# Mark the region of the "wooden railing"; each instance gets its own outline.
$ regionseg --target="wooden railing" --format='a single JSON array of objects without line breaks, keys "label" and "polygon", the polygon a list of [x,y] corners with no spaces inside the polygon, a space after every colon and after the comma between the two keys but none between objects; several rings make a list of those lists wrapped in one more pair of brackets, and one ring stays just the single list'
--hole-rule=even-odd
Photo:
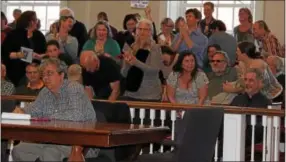
[{"label": "wooden railing", "polygon": [[[185,110],[193,108],[202,108],[217,107],[224,108],[225,113],[232,114],[242,114],[255,115],[259,115],[264,116],[262,115],[273,116],[277,116],[284,117],[285,115],[285,111],[281,110],[271,109],[255,108],[230,106],[220,105],[206,105],[200,106],[202,105],[186,104],[176,104],[161,102],[148,102],[128,101],[114,101],[100,100],[92,99],[92,101],[99,101],[117,103],[126,103],[129,107],[136,108],[144,108],[149,109],[147,108],[159,110],[165,109],[163,110]],[[1,96],[1,99],[6,100],[15,100],[24,101],[28,102],[36,100],[36,96],[30,96],[16,95],[12,95],[10,96]]]},{"label": "wooden railing", "polygon": [[[220,160],[227,161],[245,161],[245,149],[244,142],[245,144],[246,115],[251,116],[251,121],[252,131],[255,132],[256,120],[256,116],[262,116],[262,125],[264,129],[263,136],[263,161],[278,161],[279,159],[278,155],[280,151],[279,147],[280,135],[280,121],[281,117],[285,117],[285,113],[284,110],[276,109],[275,106],[271,105],[267,109],[259,108],[239,107],[220,105],[200,105],[180,104],[176,104],[161,102],[149,102],[127,101],[112,101],[112,103],[126,103],[130,108],[131,119],[135,119],[135,110],[139,110],[139,116],[141,124],[143,124],[143,120],[148,116],[151,120],[151,125],[155,124],[154,123],[155,115],[156,114],[155,110],[160,110],[160,118],[162,126],[166,126],[164,125],[166,118],[166,113],[169,112],[172,124],[171,129],[171,138],[174,139],[175,129],[175,123],[177,119],[177,114],[178,110],[186,110],[194,108],[211,108],[209,107],[218,108],[216,107],[223,108],[225,112],[224,119],[223,144],[223,156],[219,158],[218,151],[218,144],[216,148],[214,160],[216,161]],[[34,96],[27,96],[13,95],[11,96],[1,96],[3,100],[16,100],[24,102],[32,102],[37,98]],[[255,152],[254,147],[255,143],[252,141],[251,148],[251,160],[254,161],[255,160],[254,155]],[[150,153],[153,154],[153,146],[151,143],[150,148]],[[150,109],[149,116],[145,115],[145,111]],[[94,101],[111,102],[106,100],[91,100]],[[254,134],[251,140],[254,141]],[[159,150],[163,152],[163,147]]]}]

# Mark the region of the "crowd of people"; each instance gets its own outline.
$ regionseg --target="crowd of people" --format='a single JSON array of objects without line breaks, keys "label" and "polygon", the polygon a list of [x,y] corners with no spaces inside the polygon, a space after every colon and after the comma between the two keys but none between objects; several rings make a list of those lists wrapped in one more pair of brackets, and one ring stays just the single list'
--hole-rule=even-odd
[{"label": "crowd of people", "polygon": [[[44,34],[39,31],[40,25],[35,11],[26,11],[22,13],[19,9],[14,10],[13,15],[15,19],[12,23],[8,24],[5,14],[1,11],[1,95],[17,94],[38,96],[35,102],[23,109],[17,108],[13,112],[28,113],[40,117],[50,117],[56,119],[77,121],[96,120],[92,107],[88,100],[93,98],[111,100],[167,102],[176,103],[205,105],[210,104],[220,104],[236,106],[267,108],[268,105],[274,102],[285,102],[285,75],[284,71],[285,49],[263,20],[253,21],[252,12],[247,8],[241,8],[238,15],[240,24],[233,29],[234,35],[229,34],[223,21],[214,19],[213,14],[215,6],[210,1],[203,4],[205,18],[202,20],[202,13],[193,7],[185,12],[185,17],[179,17],[175,22],[169,18],[164,18],[160,25],[161,32],[157,35],[157,28],[152,18],[150,7],[145,8],[145,19],[137,14],[127,14],[123,20],[123,32],[110,25],[106,12],[100,12],[94,27],[87,32],[85,25],[76,19],[72,10],[68,8],[61,8],[59,20],[52,24],[48,33]],[[44,161],[59,161],[68,156],[71,148],[67,146],[49,145],[50,153],[46,154],[40,153],[48,151],[46,144],[19,143],[13,150],[13,158],[17,161],[34,161],[39,158]],[[24,54],[21,47],[32,49],[33,63],[23,62]],[[89,156],[97,156],[98,152],[95,148]],[[262,136],[259,132],[256,136]]]}]

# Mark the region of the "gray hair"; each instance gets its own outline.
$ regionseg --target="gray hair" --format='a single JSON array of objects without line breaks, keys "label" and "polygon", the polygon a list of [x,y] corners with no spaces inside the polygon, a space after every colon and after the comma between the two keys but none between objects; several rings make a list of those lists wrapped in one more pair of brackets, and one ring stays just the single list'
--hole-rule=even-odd
[{"label": "gray hair", "polygon": [[[60,12],[60,17],[65,16],[69,16],[74,17],[74,13],[73,10],[69,9],[71,8],[65,7],[61,9]],[[62,12],[64,11],[68,11],[68,12],[64,14]]]},{"label": "gray hair", "polygon": [[151,32],[152,36],[154,34],[154,30],[152,21],[151,21],[147,19],[142,19],[137,23],[136,28],[138,28],[141,23],[145,23],[149,25]]},{"label": "gray hair", "polygon": [[245,74],[250,73],[255,73],[256,74],[256,78],[259,80],[263,80],[264,76],[261,70],[260,70],[256,68],[249,68],[247,69]]},{"label": "gray hair", "polygon": [[228,54],[224,51],[216,51],[214,55],[213,56],[217,55],[218,54],[222,54],[224,57],[228,66],[232,65],[230,64],[230,60]]},{"label": "gray hair", "polygon": [[60,74],[65,73],[66,69],[58,58],[46,58],[48,59],[44,59],[41,64],[40,67],[40,72],[43,72],[45,68],[49,65],[55,65],[56,67],[56,71]]}]

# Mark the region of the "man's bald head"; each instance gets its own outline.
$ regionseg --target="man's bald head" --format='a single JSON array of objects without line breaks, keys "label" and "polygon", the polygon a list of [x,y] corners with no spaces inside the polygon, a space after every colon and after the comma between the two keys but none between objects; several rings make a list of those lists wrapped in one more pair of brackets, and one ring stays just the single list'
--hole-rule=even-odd
[{"label": "man's bald head", "polygon": [[80,56],[80,64],[82,67],[86,69],[86,71],[93,72],[98,69],[99,65],[98,66],[99,62],[99,61],[97,56],[94,51],[83,51]]}]

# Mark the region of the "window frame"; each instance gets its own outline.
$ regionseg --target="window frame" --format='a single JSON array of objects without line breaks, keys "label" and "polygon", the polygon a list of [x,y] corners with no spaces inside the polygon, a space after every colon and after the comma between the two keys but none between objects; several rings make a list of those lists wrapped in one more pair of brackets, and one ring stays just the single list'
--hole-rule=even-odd
[{"label": "window frame", "polygon": [[[67,4],[62,1],[59,1],[49,0],[45,2],[39,1],[41,0],[36,0],[32,2],[20,2],[22,1],[17,2],[13,2],[13,0],[9,2],[10,1],[6,0],[1,2],[1,9],[6,15],[8,19],[7,13],[8,11],[8,7],[12,6],[16,6],[20,8],[22,6],[31,6],[33,11],[35,7],[46,7],[46,11],[45,16],[46,16],[45,21],[45,25],[44,29],[40,29],[40,31],[44,34],[49,31],[48,20],[48,16],[47,18],[48,12],[48,7],[59,7],[59,12],[60,10],[60,8],[64,5],[66,5]],[[55,21],[57,20],[56,18]],[[40,21],[42,22],[42,20]],[[42,25],[44,24],[40,24]],[[9,20],[8,21],[9,23]]]}]

